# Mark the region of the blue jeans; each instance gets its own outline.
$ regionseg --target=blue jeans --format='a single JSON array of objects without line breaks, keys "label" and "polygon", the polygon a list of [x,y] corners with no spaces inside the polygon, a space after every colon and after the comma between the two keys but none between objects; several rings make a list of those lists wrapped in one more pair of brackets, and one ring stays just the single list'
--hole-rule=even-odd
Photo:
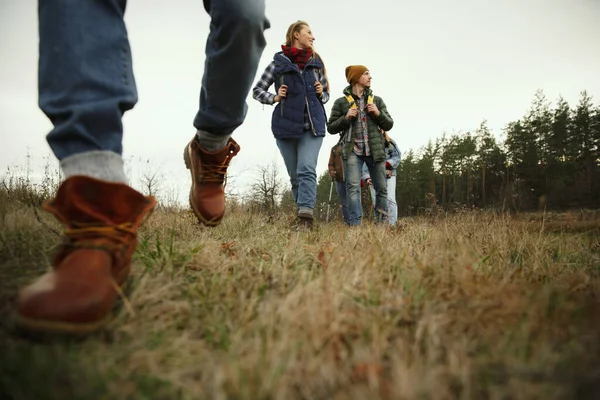
[{"label": "blue jeans", "polygon": [[342,213],[343,219],[346,224],[348,224],[348,211],[347,202],[346,187],[346,183],[344,182],[340,182],[336,181],[336,191],[338,195],[340,203],[341,203]]},{"label": "blue jeans", "polygon": [[375,212],[375,221],[380,222],[384,220],[387,213],[387,190],[385,174],[385,161],[375,162],[371,156],[358,156],[352,151],[345,162],[346,164],[346,187],[348,214],[348,225],[360,225],[362,218],[361,189],[360,185],[363,163],[366,163],[376,193]]},{"label": "blue jeans", "polygon": [[[39,22],[39,65],[38,76],[39,106],[55,126],[47,136],[48,143],[59,160],[71,155],[89,151],[102,150],[122,154],[122,115],[136,104],[138,97],[132,69],[132,58],[126,29],[123,19],[127,0],[101,0],[87,1],[65,0],[46,0],[38,2]],[[265,17],[265,0],[212,0],[209,12],[211,17],[210,32],[206,45],[206,58],[198,112],[194,120],[194,127],[213,133],[231,134],[245,119],[247,108],[245,100],[255,77],[259,61],[266,44],[263,32],[271,26]]]},{"label": "blue jeans", "polygon": [[299,211],[304,211],[313,210],[316,202],[317,184],[316,166],[320,149],[323,141],[323,137],[317,137],[310,131],[305,131],[302,136],[298,138],[276,139],[276,143],[283,158],[290,180],[292,188],[292,192]]},{"label": "blue jeans", "polygon": [[[394,175],[386,179],[387,191],[387,202],[388,220],[391,226],[396,225],[398,214],[398,208],[396,200],[396,175]],[[370,186],[370,191],[373,204],[375,204],[376,200],[376,194],[373,186]]]}]

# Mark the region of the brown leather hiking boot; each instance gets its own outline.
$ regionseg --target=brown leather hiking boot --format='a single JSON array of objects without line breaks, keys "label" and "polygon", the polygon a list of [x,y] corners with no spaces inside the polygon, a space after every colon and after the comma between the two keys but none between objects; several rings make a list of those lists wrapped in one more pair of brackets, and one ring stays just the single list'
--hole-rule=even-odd
[{"label": "brown leather hiking boot", "polygon": [[184,159],[186,168],[190,170],[192,181],[189,199],[190,205],[199,222],[208,226],[216,226],[220,224],[225,212],[225,201],[224,186],[225,178],[230,161],[239,152],[240,147],[234,140],[230,138],[225,147],[217,152],[207,152],[200,145],[196,136],[184,148]]},{"label": "brown leather hiking boot", "polygon": [[117,297],[117,292],[129,275],[131,260],[137,241],[137,231],[143,219],[153,208],[156,202],[153,197],[146,197],[125,184],[107,182],[84,176],[72,176],[60,185],[55,199],[44,203],[43,208],[53,214],[65,225],[63,240],[52,264],[52,270],[21,290],[17,300],[16,325],[24,330],[51,333],[85,334],[99,329],[108,319]]}]

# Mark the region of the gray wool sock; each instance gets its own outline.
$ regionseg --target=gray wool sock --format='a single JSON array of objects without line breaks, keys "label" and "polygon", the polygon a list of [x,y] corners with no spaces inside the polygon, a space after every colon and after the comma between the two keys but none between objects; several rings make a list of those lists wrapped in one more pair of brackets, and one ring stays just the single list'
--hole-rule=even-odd
[{"label": "gray wool sock", "polygon": [[65,179],[77,175],[83,175],[106,181],[129,184],[124,172],[124,165],[123,158],[119,155],[111,151],[88,151],[90,152],[79,153],[65,158],[60,161],[60,167],[63,173]]},{"label": "gray wool sock", "polygon": [[206,151],[211,152],[215,152],[220,150],[224,148],[232,134],[215,134],[205,131],[197,130],[196,135],[200,144]]}]

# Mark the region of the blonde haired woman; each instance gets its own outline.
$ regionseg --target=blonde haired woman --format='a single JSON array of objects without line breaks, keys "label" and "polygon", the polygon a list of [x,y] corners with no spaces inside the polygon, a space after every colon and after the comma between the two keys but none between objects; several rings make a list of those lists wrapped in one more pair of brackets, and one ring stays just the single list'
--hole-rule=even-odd
[{"label": "blonde haired woman", "polygon": [[[253,90],[253,98],[264,104],[276,105],[272,115],[271,129],[287,169],[297,207],[298,223],[308,227],[313,226],[313,211],[315,206],[317,182],[316,168],[318,156],[326,130],[327,118],[324,105],[329,99],[329,90],[325,67],[321,58],[314,50],[313,45],[315,38],[307,22],[297,21],[288,27],[282,50],[276,53]],[[274,84],[275,94],[267,91]]]}]

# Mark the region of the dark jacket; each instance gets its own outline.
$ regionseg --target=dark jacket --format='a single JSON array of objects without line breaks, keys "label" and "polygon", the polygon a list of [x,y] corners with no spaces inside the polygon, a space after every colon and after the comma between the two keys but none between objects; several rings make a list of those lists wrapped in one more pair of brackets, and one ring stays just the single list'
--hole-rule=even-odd
[{"label": "dark jacket", "polygon": [[274,77],[275,91],[277,92],[282,84],[287,85],[287,96],[276,106],[272,116],[272,130],[275,138],[288,138],[301,137],[304,131],[305,109],[307,108],[312,131],[315,136],[325,136],[327,117],[324,107],[315,90],[314,83],[318,74],[315,70],[324,68],[319,57],[312,57],[305,66],[302,71],[281,52],[277,52],[274,57],[275,66]]},{"label": "dark jacket", "polygon": [[[354,98],[354,102],[359,99],[352,92],[351,86],[348,86],[343,90],[344,96],[335,100],[331,112],[327,125],[327,129],[330,134],[340,134],[345,135],[343,139],[344,145],[342,155],[345,160],[352,151],[354,145],[352,127],[354,121],[348,121],[345,116],[350,108],[350,104],[345,96],[350,95]],[[374,161],[379,162],[384,161],[386,158],[384,147],[384,138],[378,128],[387,131],[391,130],[393,126],[393,120],[389,113],[383,100],[378,96],[374,96],[374,103],[381,113],[376,117],[369,113],[367,115],[367,121],[369,141],[369,145]],[[363,95],[367,97],[372,94],[371,89],[366,89]]]}]

